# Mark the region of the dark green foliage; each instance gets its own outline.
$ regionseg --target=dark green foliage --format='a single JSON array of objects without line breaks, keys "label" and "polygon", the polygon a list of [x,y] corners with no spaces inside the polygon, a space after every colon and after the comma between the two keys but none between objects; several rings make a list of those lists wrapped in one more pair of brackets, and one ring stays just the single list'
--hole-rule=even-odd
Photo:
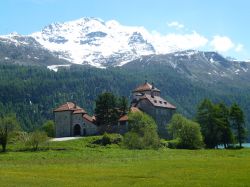
[{"label": "dark green foliage", "polygon": [[246,133],[245,124],[244,114],[240,107],[236,104],[233,104],[230,109],[230,119],[233,127],[236,133],[237,140],[240,146],[241,148],[243,143],[246,137]]},{"label": "dark green foliage", "polygon": [[128,111],[128,99],[124,96],[120,97],[118,99],[118,106],[120,111],[122,115],[127,113]]},{"label": "dark green foliage", "polygon": [[53,120],[49,120],[45,122],[42,127],[42,130],[46,132],[48,137],[55,137],[55,125]]},{"label": "dark green foliage", "polygon": [[234,143],[234,139],[232,131],[230,126],[229,115],[229,110],[224,103],[220,103],[216,106],[218,106],[218,120],[221,124],[221,134],[222,132],[221,142],[224,146],[224,148],[227,148],[229,145],[230,144]]},{"label": "dark green foliage", "polygon": [[179,114],[174,114],[169,124],[168,125],[168,130],[172,137],[175,141],[171,142],[170,143],[170,147],[177,148],[194,149],[198,149],[203,147],[203,140],[200,129],[200,125],[197,123],[187,119],[181,115]]},{"label": "dark green foliage", "polygon": [[111,126],[116,125],[117,125],[118,121],[118,120],[123,114],[127,113],[128,107],[127,101],[125,97],[120,98],[118,97],[117,97],[111,93],[104,93],[99,95],[96,101],[95,115],[96,117],[97,124],[102,127],[101,130],[101,131],[105,132],[109,132],[112,129]]},{"label": "dark green foliage", "polygon": [[19,129],[20,126],[18,122],[17,121],[16,116],[13,114],[9,114],[1,118],[0,119],[0,143],[2,146],[2,151],[4,152],[6,151],[6,147],[9,140],[9,139],[14,132]]},{"label": "dark green foliage", "polygon": [[168,143],[168,148],[175,149],[179,148],[180,142],[181,141],[177,138],[175,139],[169,140]]},{"label": "dark green foliage", "polygon": [[157,132],[157,126],[155,122],[151,117],[144,113],[140,112],[137,112],[133,113],[129,113],[129,123],[128,128],[129,132],[126,133],[124,137],[124,145],[130,149],[144,149],[157,148],[161,145],[160,144],[159,138]]},{"label": "dark green foliage", "polygon": [[220,144],[221,142],[222,131],[220,130],[222,129],[221,122],[219,118],[217,118],[219,114],[219,108],[213,104],[210,100],[206,99],[204,99],[199,106],[197,112],[197,118],[196,116],[197,121],[201,126],[201,130],[204,137],[204,141],[208,149],[209,148],[214,148]]},{"label": "dark green foliage", "polygon": [[163,64],[159,65],[144,66],[120,67],[103,69],[99,69],[85,66],[71,66],[71,68],[64,68],[60,69],[56,72],[51,71],[44,67],[37,67],[21,66],[5,64],[0,64],[0,116],[4,115],[8,113],[16,113],[23,130],[28,131],[32,131],[41,127],[45,121],[53,119],[53,115],[52,110],[62,104],[68,101],[74,101],[80,106],[87,110],[90,114],[94,114],[94,102],[100,93],[111,92],[116,95],[124,96],[131,98],[131,91],[147,79],[155,83],[156,87],[160,89],[162,97],[177,106],[178,112],[190,118],[194,117],[198,103],[205,98],[209,98],[214,102],[224,101],[228,106],[235,102],[241,107],[246,115],[246,125],[249,125],[250,117],[250,86],[239,82],[232,83],[232,81],[226,82],[219,81],[208,84],[198,80],[189,79],[179,74],[179,72],[170,67]]},{"label": "dark green foliage", "polygon": [[111,93],[102,93],[104,94],[100,94],[96,100],[96,105],[95,112],[97,123],[98,125],[109,126],[116,124],[117,120],[118,120],[119,116],[117,108],[116,97]]},{"label": "dark green foliage", "polygon": [[224,103],[214,104],[210,100],[206,99],[201,102],[198,108],[197,113],[197,120],[201,125],[205,143],[208,148],[212,148],[216,147],[220,144],[223,144],[226,149],[230,144],[234,143],[234,137],[231,129],[234,128],[236,132],[236,136],[240,146],[245,139],[246,131],[244,125],[244,116],[243,112],[239,106],[235,104],[232,105],[229,113],[229,110]]},{"label": "dark green foliage", "polygon": [[123,141],[123,136],[119,134],[112,134],[104,133],[102,137],[98,139],[93,141],[92,143],[95,144],[103,145],[104,146],[112,144],[118,144],[118,145],[122,143]]}]

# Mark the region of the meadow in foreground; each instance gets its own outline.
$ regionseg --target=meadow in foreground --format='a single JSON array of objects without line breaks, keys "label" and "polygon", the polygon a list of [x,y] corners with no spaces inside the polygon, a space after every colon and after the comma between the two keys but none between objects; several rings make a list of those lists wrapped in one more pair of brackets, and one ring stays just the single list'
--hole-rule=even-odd
[{"label": "meadow in foreground", "polygon": [[0,154],[0,186],[165,186],[177,186],[181,187],[186,186],[213,186],[224,187],[250,186],[250,149],[232,150],[177,150],[164,148],[157,150],[129,150],[121,148],[115,145],[103,147],[102,146],[92,147],[86,146],[92,137],[62,142],[49,142],[49,150],[41,150],[36,152],[28,151],[17,151],[16,145],[10,146],[9,152]]}]

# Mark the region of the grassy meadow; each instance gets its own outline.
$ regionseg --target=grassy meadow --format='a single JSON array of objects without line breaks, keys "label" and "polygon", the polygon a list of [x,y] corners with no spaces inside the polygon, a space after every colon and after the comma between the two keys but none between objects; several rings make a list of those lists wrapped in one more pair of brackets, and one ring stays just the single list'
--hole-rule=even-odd
[{"label": "grassy meadow", "polygon": [[120,148],[115,145],[103,147],[100,146],[92,147],[87,146],[91,138],[85,138],[81,139],[73,140],[62,142],[50,142],[47,149],[34,152],[21,150],[20,145],[10,145],[7,153],[0,153],[0,186],[97,186],[113,186],[117,187],[122,186],[163,186],[161,187],[174,186],[183,187],[187,186],[194,187],[198,186],[203,187],[209,186],[228,187],[250,186],[250,149],[232,150],[176,150],[163,148],[158,150],[129,150]]}]

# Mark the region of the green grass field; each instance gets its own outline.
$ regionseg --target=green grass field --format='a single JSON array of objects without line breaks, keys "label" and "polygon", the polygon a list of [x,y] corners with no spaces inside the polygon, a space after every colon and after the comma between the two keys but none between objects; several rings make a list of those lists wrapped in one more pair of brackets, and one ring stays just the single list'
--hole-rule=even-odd
[{"label": "green grass field", "polygon": [[227,187],[250,186],[250,149],[234,150],[174,150],[170,149],[150,150],[128,150],[120,148],[116,146],[91,148],[86,146],[89,138],[61,142],[51,142],[49,146],[50,150],[39,151],[35,152],[29,151],[15,151],[15,146],[10,146],[8,153],[0,153],[0,186],[98,186],[113,186],[117,187],[122,186],[172,186],[176,186],[183,187],[187,186],[194,187],[198,186],[203,187],[210,186]]}]

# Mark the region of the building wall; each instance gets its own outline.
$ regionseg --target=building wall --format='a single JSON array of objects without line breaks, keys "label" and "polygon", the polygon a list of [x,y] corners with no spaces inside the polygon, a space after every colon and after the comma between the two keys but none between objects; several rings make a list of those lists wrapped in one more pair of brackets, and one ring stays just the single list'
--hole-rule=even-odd
[{"label": "building wall", "polygon": [[94,135],[98,134],[98,130],[96,125],[92,123],[85,119],[83,119],[85,125],[86,131],[86,135]]},{"label": "building wall", "polygon": [[55,125],[56,137],[67,137],[71,136],[71,120],[72,122],[71,113],[73,112],[69,111],[64,111],[62,112],[55,112]]},{"label": "building wall", "polygon": [[71,136],[74,136],[74,126],[78,124],[80,125],[81,129],[81,134],[79,135],[84,136],[93,135],[97,134],[97,129],[96,125],[90,122],[82,117],[82,114],[73,114],[72,119],[72,123],[71,132],[72,132]]},{"label": "building wall", "polygon": [[155,107],[147,100],[141,100],[138,104],[137,106],[143,111],[149,115],[156,121],[158,129],[158,135],[159,133],[160,137],[167,138],[168,134],[167,135],[167,130],[166,128],[167,124],[170,120],[175,111],[170,109],[159,107]]},{"label": "building wall", "polygon": [[118,122],[117,129],[117,133],[122,134],[126,134],[124,133],[128,132],[128,121],[120,121],[122,122]]}]

